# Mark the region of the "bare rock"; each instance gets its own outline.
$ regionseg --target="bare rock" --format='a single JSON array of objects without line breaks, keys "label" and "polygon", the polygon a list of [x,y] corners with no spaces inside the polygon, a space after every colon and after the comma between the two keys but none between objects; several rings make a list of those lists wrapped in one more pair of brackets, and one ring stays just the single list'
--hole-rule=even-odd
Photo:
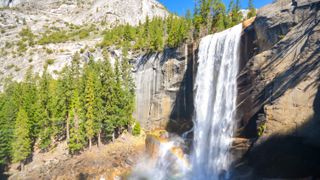
[{"label": "bare rock", "polygon": [[319,46],[320,32],[320,0],[307,0],[295,1],[298,3],[293,5],[291,0],[281,0],[260,9],[253,25],[248,27],[250,32],[255,32],[254,41],[246,47],[253,52],[250,57],[242,58],[243,67],[239,76],[239,106],[238,116],[241,121],[240,126],[242,131],[241,136],[258,139],[243,158],[242,163],[247,163],[257,177],[272,178],[301,178],[313,176],[318,177],[320,170],[318,153],[320,145],[320,83],[319,78],[320,74],[320,50]]}]

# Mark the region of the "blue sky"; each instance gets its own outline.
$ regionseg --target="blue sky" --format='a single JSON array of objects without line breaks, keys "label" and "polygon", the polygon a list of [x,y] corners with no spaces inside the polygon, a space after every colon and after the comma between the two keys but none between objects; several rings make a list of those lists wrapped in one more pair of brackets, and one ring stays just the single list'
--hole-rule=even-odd
[{"label": "blue sky", "polygon": [[[192,10],[194,7],[194,0],[157,0],[160,2],[165,6],[172,12],[175,12],[179,14],[180,15],[184,15],[185,13],[188,9]],[[259,8],[263,6],[272,2],[272,0],[254,0],[254,3],[257,8]],[[242,8],[246,8],[248,3],[248,0],[240,0]],[[228,5],[230,0],[223,0],[223,2],[227,5]]]}]

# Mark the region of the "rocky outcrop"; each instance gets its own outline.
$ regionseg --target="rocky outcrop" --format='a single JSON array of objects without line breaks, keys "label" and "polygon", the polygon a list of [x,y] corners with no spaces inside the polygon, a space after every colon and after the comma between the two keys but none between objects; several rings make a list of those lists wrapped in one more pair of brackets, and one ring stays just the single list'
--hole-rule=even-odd
[{"label": "rocky outcrop", "polygon": [[280,178],[298,178],[312,176],[319,176],[320,168],[318,164],[320,156],[316,152],[320,151],[320,101],[319,97],[320,89],[320,40],[320,0],[303,0],[299,1],[293,5],[291,0],[280,0],[260,9],[254,23],[246,31],[252,34],[243,36],[254,41],[242,40],[247,52],[251,52],[251,54],[242,55],[241,70],[239,77],[239,110],[238,117],[240,121],[240,136],[248,138],[258,138],[244,158],[252,169],[255,175],[259,177]]},{"label": "rocky outcrop", "polygon": [[[136,25],[140,22],[144,22],[147,17],[151,18],[156,17],[166,17],[169,13],[158,1],[154,0],[90,0],[86,1],[64,0],[0,0],[0,5],[11,6],[0,8],[0,82],[8,77],[13,77],[13,79],[19,81],[23,80],[26,71],[31,67],[35,73],[41,73],[43,71],[43,67],[50,58],[53,62],[48,68],[49,72],[55,75],[55,71],[60,71],[65,65],[69,64],[74,53],[81,51],[85,59],[90,54],[97,59],[102,59],[101,49],[97,48],[102,41],[103,37],[102,31],[120,24],[127,24]],[[62,42],[43,44],[37,42],[46,35],[49,36],[54,32],[60,32],[68,36],[73,33],[76,38],[67,39]],[[80,33],[76,30],[83,29],[87,34],[87,38],[77,38]],[[32,34],[27,37],[21,34],[22,30],[28,28]]]},{"label": "rocky outcrop", "polygon": [[155,53],[142,56],[136,61],[135,69],[136,93],[136,106],[135,117],[142,125],[146,130],[161,129],[167,129],[168,131],[183,132],[190,128],[191,124],[191,118],[193,111],[193,99],[192,90],[194,52],[193,45],[183,45],[179,48],[175,49],[167,49],[162,53]]},{"label": "rocky outcrop", "polygon": [[156,17],[164,17],[169,14],[165,7],[155,0],[107,0],[109,1],[101,0],[91,0],[87,1],[81,0],[76,1],[68,0],[69,1],[61,0],[41,0],[37,1],[33,0],[0,0],[0,7],[12,7],[25,8],[29,12],[24,12],[27,14],[36,11],[41,14],[47,16],[57,17],[67,22],[75,24],[95,23],[99,23],[104,22],[113,25],[128,23],[132,25],[138,25],[139,22],[144,22],[147,15],[149,18]]}]

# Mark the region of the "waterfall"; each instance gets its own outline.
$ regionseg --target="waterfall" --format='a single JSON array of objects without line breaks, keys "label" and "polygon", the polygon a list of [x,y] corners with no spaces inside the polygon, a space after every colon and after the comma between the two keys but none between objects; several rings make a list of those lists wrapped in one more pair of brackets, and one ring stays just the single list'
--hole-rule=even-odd
[{"label": "waterfall", "polygon": [[129,179],[136,180],[141,179],[156,180],[179,179],[187,180],[191,179],[202,180],[221,180],[228,179],[229,170],[229,166],[232,161],[229,151],[232,141],[233,134],[236,127],[235,111],[236,107],[237,89],[237,82],[236,80],[238,72],[240,38],[242,30],[242,24],[219,33],[202,38],[199,48],[198,57],[198,68],[196,78],[194,104],[195,109],[193,130],[194,134],[193,150],[190,156],[186,155],[181,156],[176,150],[182,150],[184,145],[183,140],[177,138],[162,142],[160,141],[158,157],[151,159],[143,160],[135,169]]},{"label": "waterfall", "polygon": [[231,146],[232,138],[236,125],[235,115],[237,92],[237,85],[236,78],[238,73],[239,51],[240,38],[242,30],[242,24],[238,25],[225,31],[204,37],[200,42],[198,58],[198,67],[195,85],[195,91],[194,104],[195,108],[194,121],[194,148],[191,157],[192,170],[191,175],[192,179],[227,179],[228,174],[227,171],[231,161],[230,156],[228,152]]}]

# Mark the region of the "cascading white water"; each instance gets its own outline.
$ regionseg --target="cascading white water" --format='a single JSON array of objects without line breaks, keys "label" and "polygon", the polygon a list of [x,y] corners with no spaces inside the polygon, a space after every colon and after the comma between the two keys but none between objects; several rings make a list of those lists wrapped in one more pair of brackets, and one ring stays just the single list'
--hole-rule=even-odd
[{"label": "cascading white water", "polygon": [[217,180],[228,179],[228,169],[232,160],[228,152],[231,146],[232,138],[236,125],[235,115],[237,92],[237,82],[236,80],[238,72],[239,52],[240,37],[242,30],[242,23],[225,31],[204,37],[201,41],[198,54],[198,67],[195,86],[196,90],[194,100],[195,113],[194,118],[194,147],[188,163],[184,155],[181,159],[173,150],[182,146],[177,139],[172,139],[168,142],[160,143],[158,158],[144,161],[137,166],[130,179],[134,180],[141,179],[152,179],[159,180],[176,179]]},{"label": "cascading white water", "polygon": [[191,173],[192,179],[227,179],[227,170],[231,160],[228,152],[230,147],[232,138],[236,124],[235,115],[237,91],[237,85],[236,78],[238,73],[239,51],[240,38],[242,29],[242,23],[232,28],[216,34],[207,36],[202,39],[199,47],[198,60],[198,67],[195,86],[196,91],[194,101],[195,112],[194,119],[194,149],[191,157],[192,171]]}]

